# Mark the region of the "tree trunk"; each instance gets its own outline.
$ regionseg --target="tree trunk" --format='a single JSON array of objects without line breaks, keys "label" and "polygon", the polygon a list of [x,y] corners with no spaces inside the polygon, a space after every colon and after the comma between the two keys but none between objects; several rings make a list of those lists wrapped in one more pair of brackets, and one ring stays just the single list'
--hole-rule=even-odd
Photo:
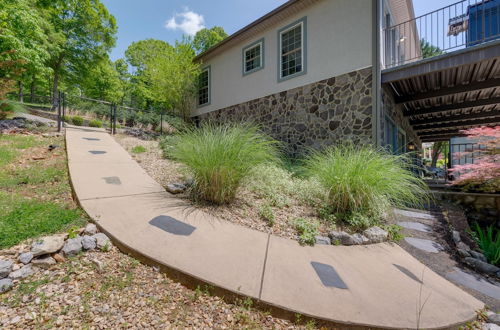
[{"label": "tree trunk", "polygon": [[431,167],[436,167],[437,165],[437,161],[441,153],[443,145],[443,142],[435,142],[432,148]]},{"label": "tree trunk", "polygon": [[35,90],[36,78],[35,74],[33,74],[32,77],[30,88],[30,102],[33,103],[34,103]]},{"label": "tree trunk", "polygon": [[19,81],[19,102],[23,103],[24,99],[23,94],[23,85],[22,81]]},{"label": "tree trunk", "polygon": [[60,75],[60,71],[63,59],[61,55],[53,68],[54,74],[53,79],[52,98],[52,102],[53,106],[52,110],[55,110],[59,101],[58,96],[58,86]]}]

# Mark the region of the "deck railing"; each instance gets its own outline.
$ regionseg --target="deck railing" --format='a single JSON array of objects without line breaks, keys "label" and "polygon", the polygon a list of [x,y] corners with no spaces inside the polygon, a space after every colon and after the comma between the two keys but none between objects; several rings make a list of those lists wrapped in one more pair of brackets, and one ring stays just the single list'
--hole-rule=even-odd
[{"label": "deck railing", "polygon": [[384,17],[384,41],[383,54],[384,64],[386,68],[394,67],[460,49],[477,45],[500,38],[500,0],[464,0],[404,22],[391,25],[389,16]]}]

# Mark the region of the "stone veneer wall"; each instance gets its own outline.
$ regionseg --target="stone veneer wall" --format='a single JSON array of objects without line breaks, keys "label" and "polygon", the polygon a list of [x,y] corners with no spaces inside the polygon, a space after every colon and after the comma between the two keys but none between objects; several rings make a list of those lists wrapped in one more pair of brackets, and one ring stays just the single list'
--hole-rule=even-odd
[{"label": "stone veneer wall", "polygon": [[381,127],[382,141],[385,141],[385,115],[389,116],[394,122],[406,132],[406,140],[407,144],[413,142],[420,150],[421,146],[421,140],[411,126],[408,118],[403,116],[403,109],[401,105],[397,105],[391,92],[386,87],[382,87],[382,106]]},{"label": "stone veneer wall", "polygon": [[302,154],[310,147],[319,149],[340,141],[351,140],[355,142],[370,143],[372,139],[372,79],[371,68],[365,68],[325,80],[271,95],[265,97],[204,114],[197,117],[202,121],[208,120],[218,122],[254,122],[261,125],[266,132],[276,139],[284,142],[288,154],[295,156]]}]

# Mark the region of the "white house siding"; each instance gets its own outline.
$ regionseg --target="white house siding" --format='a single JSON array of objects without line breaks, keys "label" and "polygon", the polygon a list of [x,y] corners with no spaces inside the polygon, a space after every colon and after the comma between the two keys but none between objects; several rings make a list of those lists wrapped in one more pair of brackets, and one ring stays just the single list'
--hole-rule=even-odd
[{"label": "white house siding", "polygon": [[[282,21],[265,31],[207,60],[204,66],[210,65],[211,73],[211,79],[210,104],[195,109],[192,114],[194,116],[221,109],[299,87],[371,66],[372,54],[372,1],[364,0],[323,0],[311,6],[299,13]],[[304,17],[307,17],[307,73],[278,83],[278,30]],[[243,76],[242,71],[242,48],[264,37],[265,66],[262,70]]]}]

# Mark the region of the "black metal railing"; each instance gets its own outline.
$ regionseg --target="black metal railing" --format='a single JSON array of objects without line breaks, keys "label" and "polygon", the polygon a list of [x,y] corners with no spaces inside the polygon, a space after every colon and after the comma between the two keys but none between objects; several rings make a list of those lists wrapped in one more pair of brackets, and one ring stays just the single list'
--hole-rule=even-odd
[{"label": "black metal railing", "polygon": [[394,67],[460,49],[477,45],[500,38],[500,0],[463,0],[407,21],[397,24],[391,24],[392,18],[388,14],[384,19],[384,42],[383,53],[384,64],[386,68]]}]

